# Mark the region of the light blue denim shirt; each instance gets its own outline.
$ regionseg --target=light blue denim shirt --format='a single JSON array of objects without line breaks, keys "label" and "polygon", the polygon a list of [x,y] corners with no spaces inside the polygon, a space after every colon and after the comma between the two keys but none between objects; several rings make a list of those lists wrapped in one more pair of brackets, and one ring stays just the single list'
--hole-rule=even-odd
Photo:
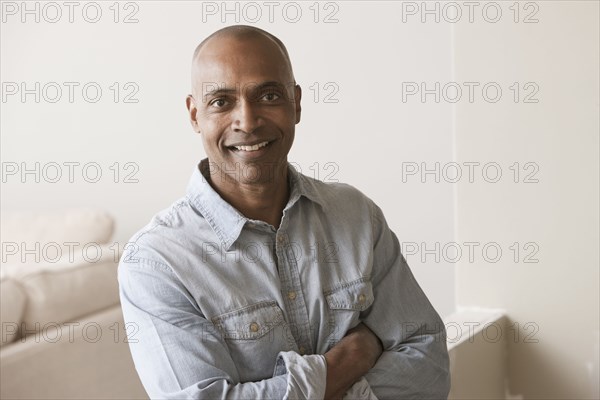
[{"label": "light blue denim shirt", "polygon": [[348,330],[362,321],[381,339],[385,351],[362,381],[380,399],[446,399],[449,389],[449,365],[444,324],[416,281],[401,253],[398,238],[389,228],[379,207],[351,185],[317,181],[301,174],[289,165],[290,196],[278,229],[267,223],[247,218],[216,194],[202,171],[208,162],[206,158],[194,170],[185,196],[154,217],[150,223],[133,236],[122,256],[118,271],[121,301],[135,367],[148,394],[154,399],[323,399],[326,383],[326,366],[323,354],[340,340]]}]

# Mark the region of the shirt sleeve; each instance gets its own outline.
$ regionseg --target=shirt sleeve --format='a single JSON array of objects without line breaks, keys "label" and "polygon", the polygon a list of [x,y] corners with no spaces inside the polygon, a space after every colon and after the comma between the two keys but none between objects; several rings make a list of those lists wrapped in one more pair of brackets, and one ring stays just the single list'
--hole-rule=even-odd
[{"label": "shirt sleeve", "polygon": [[372,280],[374,299],[372,306],[361,315],[361,319],[382,341],[384,351],[374,367],[365,376],[377,398],[382,400],[403,398],[420,399],[447,399],[450,387],[449,360],[446,342],[446,333],[444,324],[415,279],[401,252],[399,241],[387,224],[380,208],[374,205],[373,224],[375,242],[374,251]]},{"label": "shirt sleeve", "polygon": [[343,396],[343,400],[378,400],[378,399],[373,392],[368,382],[365,377],[363,377],[353,384]]},{"label": "shirt sleeve", "polygon": [[222,335],[200,312],[193,298],[172,270],[167,266],[155,261],[136,258],[135,262],[127,262],[127,254],[123,255],[119,266],[118,273],[120,297],[131,354],[140,379],[151,399],[282,399],[323,398],[326,384],[326,365],[323,355],[310,355],[302,356],[293,352],[281,352],[274,362],[274,376],[257,382],[240,382],[239,375]]}]

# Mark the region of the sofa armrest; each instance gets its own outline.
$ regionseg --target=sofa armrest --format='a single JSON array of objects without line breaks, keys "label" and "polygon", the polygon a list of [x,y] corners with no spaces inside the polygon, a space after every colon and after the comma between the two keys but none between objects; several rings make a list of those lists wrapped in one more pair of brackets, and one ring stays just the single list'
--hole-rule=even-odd
[{"label": "sofa armrest", "polygon": [[122,312],[119,304],[85,317],[69,324],[52,326],[35,334],[29,335],[5,346],[0,349],[0,398],[7,399],[142,399],[148,398],[137,376],[126,339]]}]

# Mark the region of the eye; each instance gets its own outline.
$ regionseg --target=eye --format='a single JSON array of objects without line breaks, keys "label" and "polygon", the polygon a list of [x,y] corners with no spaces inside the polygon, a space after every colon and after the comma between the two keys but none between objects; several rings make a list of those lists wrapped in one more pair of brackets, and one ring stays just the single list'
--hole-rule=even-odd
[{"label": "eye", "polygon": [[279,94],[273,92],[269,92],[262,95],[260,99],[267,102],[272,102],[277,100],[280,98]]},{"label": "eye", "polygon": [[223,98],[219,98],[212,100],[209,104],[210,106],[218,108],[223,108],[226,104],[227,106],[227,101]]}]

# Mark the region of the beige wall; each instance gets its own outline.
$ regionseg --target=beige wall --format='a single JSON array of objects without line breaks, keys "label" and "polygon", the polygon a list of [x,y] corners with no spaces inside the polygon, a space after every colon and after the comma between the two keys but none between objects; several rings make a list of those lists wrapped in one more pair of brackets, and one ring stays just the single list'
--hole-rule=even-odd
[{"label": "beige wall", "polygon": [[[599,262],[598,244],[599,136],[598,114],[599,100],[599,8],[597,1],[536,1],[538,23],[515,23],[505,18],[499,23],[459,24],[455,25],[456,81],[498,82],[504,90],[501,100],[494,104],[476,97],[474,102],[456,103],[456,140],[457,162],[499,163],[503,174],[498,183],[489,183],[481,178],[481,168],[473,183],[463,180],[457,185],[457,242],[481,242],[475,253],[475,263],[463,258],[457,265],[457,306],[499,307],[506,310],[508,317],[509,371],[509,393],[527,398],[598,398]],[[509,86],[514,82],[520,82],[522,94],[532,92],[532,86],[523,92],[525,82],[538,84],[537,103],[515,102]],[[519,183],[514,182],[514,171],[508,168],[516,162],[520,163]],[[487,262],[481,254],[484,243],[498,243],[488,246]],[[537,178],[540,182],[523,182],[538,166],[540,170],[528,180]],[[496,246],[503,250],[502,257],[494,263]],[[518,263],[514,258],[516,250],[510,247],[516,241],[519,245]],[[537,259],[537,264],[524,262],[527,255],[535,252],[530,261]],[[487,179],[494,180],[494,169],[488,169]]]},{"label": "beige wall", "polygon": [[[8,2],[0,38],[2,82],[25,83],[28,90],[55,82],[64,89],[62,100],[52,103],[45,100],[56,96],[51,86],[38,103],[31,93],[21,102],[21,93],[10,95],[2,105],[0,154],[4,163],[23,163],[31,170],[38,161],[42,167],[55,163],[62,166],[63,178],[55,183],[19,172],[8,177],[0,194],[2,213],[17,210],[50,210],[90,204],[107,210],[116,218],[116,240],[123,244],[156,213],[183,195],[195,163],[205,156],[200,138],[190,127],[184,101],[190,90],[190,59],[195,46],[214,30],[237,23],[254,25],[269,30],[281,38],[287,46],[293,62],[297,82],[303,87],[303,112],[290,158],[305,174],[325,180],[336,180],[353,184],[377,202],[402,243],[450,242],[454,233],[453,194],[451,185],[425,185],[415,178],[402,183],[400,161],[448,160],[452,158],[451,104],[401,103],[401,81],[418,81],[433,77],[437,80],[451,79],[451,25],[401,23],[402,8],[400,2],[270,2],[256,2],[249,8],[245,2],[190,2],[139,1],[120,3],[118,15],[112,2],[98,2],[102,15],[98,22],[90,23],[83,19],[84,1],[74,8],[72,24],[69,20],[69,9],[60,1],[50,8],[42,2]],[[419,253],[407,258],[417,278],[441,315],[454,311],[454,268],[450,262],[435,262],[433,256],[422,262]],[[91,82],[99,85],[104,95],[95,103],[86,102],[82,95],[82,86]],[[103,178],[92,184],[82,176],[82,165],[100,165]],[[73,102],[68,102],[68,89],[62,82],[78,82]],[[73,182],[69,182],[66,162],[79,162]],[[87,5],[85,17],[95,19],[96,7]],[[23,14],[22,3],[39,12]],[[57,22],[47,22],[56,18],[57,4],[63,15]],[[129,93],[137,103],[124,102]],[[120,92],[115,104],[115,81]],[[90,178],[95,178],[95,169],[89,169]],[[125,17],[138,22],[124,24]],[[55,170],[50,167],[48,176],[54,177]]]}]

